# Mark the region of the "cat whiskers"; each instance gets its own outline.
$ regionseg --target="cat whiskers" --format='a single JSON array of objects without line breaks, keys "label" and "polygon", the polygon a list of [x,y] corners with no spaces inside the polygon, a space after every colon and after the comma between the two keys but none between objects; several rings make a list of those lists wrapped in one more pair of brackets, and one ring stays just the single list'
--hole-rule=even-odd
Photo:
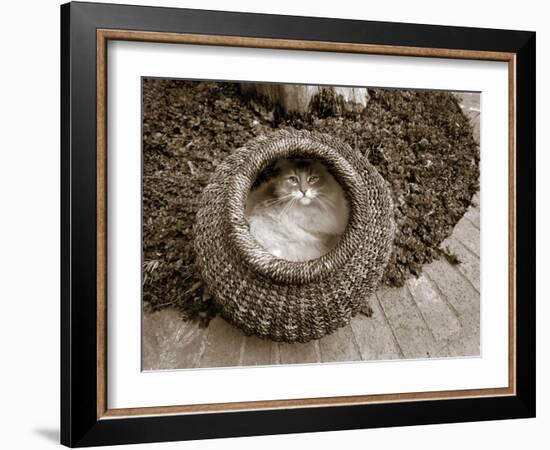
[{"label": "cat whiskers", "polygon": [[280,197],[279,197],[272,199],[268,199],[261,202],[258,205],[264,208],[270,207],[280,203],[282,203],[291,198],[293,196],[290,194]]},{"label": "cat whiskers", "polygon": [[332,200],[328,197],[328,195],[322,192],[317,192],[317,193],[316,197],[319,199],[319,203],[323,206],[326,206],[322,204],[325,203],[327,204],[334,209],[336,208],[336,206]]},{"label": "cat whiskers", "polygon": [[320,199],[317,203],[325,212],[329,214],[332,213],[331,209],[326,205],[324,204],[323,200]]},{"label": "cat whiskers", "polygon": [[283,209],[279,215],[278,217],[278,221],[282,221],[281,220],[295,203],[296,203],[297,199],[296,197],[292,196],[292,198]]}]

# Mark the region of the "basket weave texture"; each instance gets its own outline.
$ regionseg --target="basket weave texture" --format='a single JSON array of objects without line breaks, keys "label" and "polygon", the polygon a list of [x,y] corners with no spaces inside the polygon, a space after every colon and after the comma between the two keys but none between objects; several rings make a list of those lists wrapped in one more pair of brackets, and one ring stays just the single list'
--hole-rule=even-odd
[{"label": "basket weave texture", "polygon": [[[268,135],[255,138],[229,156],[219,165],[202,195],[195,225],[195,247],[199,269],[209,291],[219,306],[223,317],[246,333],[285,342],[305,342],[322,337],[349,323],[352,317],[357,314],[377,286],[391,253],[394,230],[392,199],[387,184],[365,157],[346,144],[328,135],[301,131],[280,130]],[[342,185],[350,206],[350,217],[345,233],[337,246],[321,258],[305,262],[290,262],[275,257],[262,248],[250,233],[244,213],[248,193],[258,174],[273,161],[294,156],[320,159]]]}]

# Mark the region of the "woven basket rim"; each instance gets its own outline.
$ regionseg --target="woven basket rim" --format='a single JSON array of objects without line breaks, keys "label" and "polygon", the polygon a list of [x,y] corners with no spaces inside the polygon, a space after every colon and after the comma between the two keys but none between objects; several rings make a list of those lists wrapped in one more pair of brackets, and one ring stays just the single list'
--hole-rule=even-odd
[{"label": "woven basket rim", "polygon": [[[366,203],[364,199],[364,181],[349,161],[334,148],[348,145],[324,135],[316,135],[312,133],[289,133],[283,131],[256,139],[248,143],[242,150],[249,152],[250,156],[239,168],[239,172],[235,174],[227,192],[227,197],[225,215],[228,220],[229,234],[229,245],[233,245],[239,252],[243,261],[253,270],[267,278],[280,283],[299,284],[309,283],[329,277],[349,260],[364,240],[364,227],[360,224],[368,216]],[[247,198],[251,187],[259,174],[267,165],[276,160],[290,157],[305,157],[319,159],[324,163],[342,186],[350,206],[349,220],[344,234],[336,247],[318,259],[302,262],[287,261],[276,257],[263,248],[251,234],[244,214]]]}]

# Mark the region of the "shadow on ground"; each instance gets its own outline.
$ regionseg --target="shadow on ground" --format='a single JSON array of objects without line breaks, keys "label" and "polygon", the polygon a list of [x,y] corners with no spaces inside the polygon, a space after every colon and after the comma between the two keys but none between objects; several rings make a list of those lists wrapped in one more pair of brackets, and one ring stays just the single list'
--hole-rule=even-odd
[{"label": "shadow on ground", "polygon": [[60,443],[60,433],[59,429],[55,428],[40,428],[34,430],[35,433],[43,438],[48,441],[58,444]]}]

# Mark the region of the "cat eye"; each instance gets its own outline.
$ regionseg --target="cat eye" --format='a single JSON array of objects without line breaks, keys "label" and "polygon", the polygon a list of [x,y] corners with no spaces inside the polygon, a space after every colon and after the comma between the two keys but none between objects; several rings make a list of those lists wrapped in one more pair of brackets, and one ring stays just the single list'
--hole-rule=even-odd
[{"label": "cat eye", "polygon": [[313,184],[319,181],[319,177],[317,176],[310,176],[308,179],[308,183]]},{"label": "cat eye", "polygon": [[288,176],[288,180],[291,184],[295,185],[298,184],[298,178],[295,176],[290,176],[289,178]]}]

